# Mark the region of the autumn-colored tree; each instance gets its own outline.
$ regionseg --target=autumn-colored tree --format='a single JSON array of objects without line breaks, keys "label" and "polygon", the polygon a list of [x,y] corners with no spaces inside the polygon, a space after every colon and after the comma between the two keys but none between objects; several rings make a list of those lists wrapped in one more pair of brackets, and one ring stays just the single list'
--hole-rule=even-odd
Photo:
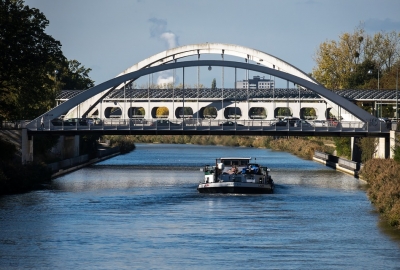
[{"label": "autumn-colored tree", "polygon": [[160,117],[167,116],[169,115],[169,111],[167,107],[158,107],[156,111],[156,117]]},{"label": "autumn-colored tree", "polygon": [[[340,36],[338,41],[332,40],[323,42],[315,54],[314,59],[317,65],[313,70],[312,76],[327,88],[332,89],[357,88],[364,88],[371,86],[370,81],[373,81],[373,88],[376,88],[379,75],[382,83],[381,88],[388,88],[389,85],[395,86],[395,77],[392,71],[394,65],[398,67],[400,60],[400,33],[393,31],[389,33],[380,32],[373,35],[373,36],[366,34],[362,25],[355,29],[353,33],[345,33]],[[372,74],[368,75],[369,70]]]}]

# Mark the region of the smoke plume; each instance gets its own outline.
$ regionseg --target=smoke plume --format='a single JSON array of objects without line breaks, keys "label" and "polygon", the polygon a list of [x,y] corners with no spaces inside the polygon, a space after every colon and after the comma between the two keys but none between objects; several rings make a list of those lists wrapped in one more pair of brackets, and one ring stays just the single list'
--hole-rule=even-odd
[{"label": "smoke plume", "polygon": [[[158,19],[154,17],[148,20],[151,24],[150,29],[150,36],[164,43],[166,49],[170,49],[179,46],[178,36],[170,30],[167,30],[167,20]],[[172,71],[164,71],[160,73],[157,79],[157,84],[159,85],[164,84],[168,84],[173,82],[173,78]],[[176,80],[177,82],[177,77]]]}]

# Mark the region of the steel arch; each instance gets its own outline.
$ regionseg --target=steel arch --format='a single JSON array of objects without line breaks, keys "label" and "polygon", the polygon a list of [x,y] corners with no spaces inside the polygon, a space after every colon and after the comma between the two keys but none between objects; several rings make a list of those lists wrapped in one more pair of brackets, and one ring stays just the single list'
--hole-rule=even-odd
[{"label": "steel arch", "polygon": [[197,60],[195,61],[189,61],[170,63],[142,69],[116,77],[87,90],[84,92],[67,101],[54,108],[45,114],[39,117],[28,124],[27,128],[34,128],[37,120],[43,116],[45,121],[47,121],[59,116],[69,110],[88,99],[114,86],[130,80],[135,80],[140,77],[157,72],[173,69],[188,67],[205,66],[220,66],[251,70],[254,71],[268,74],[290,81],[313,91],[336,104],[338,104],[363,122],[370,122],[374,127],[378,119],[344,98],[327,89],[322,86],[291,74],[286,73],[281,71],[263,66],[240,62],[216,60]]},{"label": "steel arch", "polygon": [[214,43],[201,43],[199,44],[194,44],[177,47],[158,53],[139,62],[118,75],[119,76],[145,68],[152,67],[171,62],[178,59],[190,56],[205,54],[218,54],[234,56],[242,58],[256,62],[260,65],[288,73],[317,84],[320,84],[301,70],[281,59],[267,53],[246,47],[232,44]]}]

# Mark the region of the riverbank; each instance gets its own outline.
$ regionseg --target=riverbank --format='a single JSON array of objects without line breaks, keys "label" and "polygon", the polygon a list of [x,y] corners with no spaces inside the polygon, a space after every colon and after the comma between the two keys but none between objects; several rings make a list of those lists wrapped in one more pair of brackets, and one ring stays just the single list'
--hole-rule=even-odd
[{"label": "riverbank", "polygon": [[52,179],[71,172],[78,170],[82,168],[96,163],[107,159],[111,158],[120,154],[120,150],[119,146],[111,148],[104,144],[100,144],[97,151],[97,157],[89,160],[88,155],[84,155],[69,159],[64,160],[46,165],[52,171],[51,177]]}]

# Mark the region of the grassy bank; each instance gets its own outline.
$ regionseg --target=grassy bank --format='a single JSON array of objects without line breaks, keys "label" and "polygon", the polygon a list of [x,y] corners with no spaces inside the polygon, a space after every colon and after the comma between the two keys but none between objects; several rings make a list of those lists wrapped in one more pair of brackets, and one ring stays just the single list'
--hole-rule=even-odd
[{"label": "grassy bank", "polygon": [[397,162],[391,159],[371,159],[366,162],[361,172],[362,178],[368,182],[369,186],[367,191],[369,198],[383,218],[387,220],[390,225],[400,230],[400,163]]}]

